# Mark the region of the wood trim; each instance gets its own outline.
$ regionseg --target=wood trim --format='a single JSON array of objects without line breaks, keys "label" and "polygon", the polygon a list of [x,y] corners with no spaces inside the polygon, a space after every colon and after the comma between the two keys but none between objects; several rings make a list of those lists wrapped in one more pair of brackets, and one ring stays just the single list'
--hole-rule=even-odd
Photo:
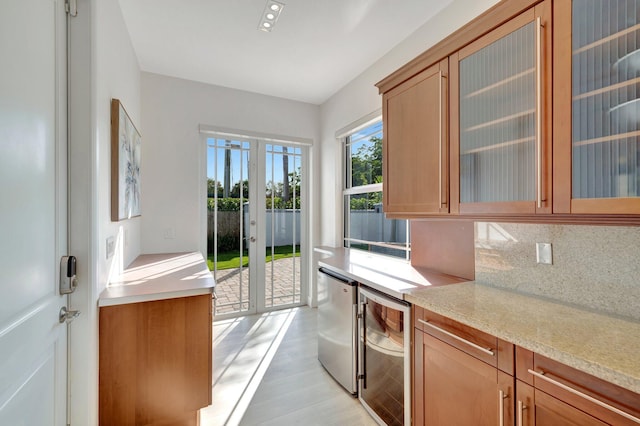
[{"label": "wood trim", "polygon": [[450,109],[449,114],[449,171],[450,176],[449,187],[449,213],[458,215],[460,206],[460,131],[459,124],[460,120],[459,81],[459,62],[458,53],[456,52],[449,57],[449,105]]},{"label": "wood trim", "polygon": [[497,366],[499,370],[510,375],[510,376],[514,376],[515,372],[515,347],[513,343],[508,342],[501,339],[497,339],[497,354],[498,362]]},{"label": "wood trim", "polygon": [[412,423],[414,425],[424,425],[424,415],[425,411],[424,404],[425,400],[424,375],[424,360],[425,356],[424,351],[424,333],[418,328],[413,331],[414,340],[413,361],[413,372],[412,376],[413,380],[412,410],[413,414]]},{"label": "wood trim", "polygon": [[553,34],[554,42],[553,59],[554,63],[553,74],[553,189],[554,194],[553,209],[554,214],[564,214],[571,213],[572,181],[572,85],[572,6],[570,1],[555,1],[553,11],[555,22],[562,22],[562,25],[555,25]]},{"label": "wood trim", "polygon": [[534,353],[531,351],[523,348],[519,346],[515,346],[515,363],[516,369],[515,374],[517,379],[522,381],[530,385],[533,385],[533,377],[528,371],[529,369],[533,369],[534,364],[533,361]]},{"label": "wood trim", "polygon": [[[459,50],[459,59],[460,61],[515,31],[529,24],[535,20],[535,10],[532,8],[522,12],[517,16],[502,24],[472,43]],[[534,69],[524,71],[523,75],[526,73],[533,73]],[[521,75],[516,75],[511,78],[516,78]]]},{"label": "wood trim", "polygon": [[540,2],[542,0],[503,0],[477,17],[400,68],[376,84],[380,93],[385,93],[430,66],[455,52],[493,30],[503,23],[525,11]]},{"label": "wood trim", "polygon": [[110,122],[111,126],[111,138],[110,149],[111,153],[110,176],[110,183],[111,187],[110,200],[111,221],[119,221],[119,184],[118,180],[119,172],[118,166],[119,162],[119,113],[120,101],[117,99],[112,99],[111,102]]},{"label": "wood trim", "polygon": [[491,221],[496,222],[524,223],[539,224],[592,225],[615,226],[640,226],[640,216],[636,214],[592,214],[561,214],[543,215],[521,214],[498,214],[494,212],[483,214],[479,213],[460,215],[427,215],[423,213],[407,212],[396,212],[384,215],[388,218],[393,219],[418,219],[426,221],[441,221],[458,220],[487,222]]},{"label": "wood trim", "polygon": [[571,199],[571,212],[575,214],[632,214],[640,212],[640,198],[603,198],[599,199]]}]

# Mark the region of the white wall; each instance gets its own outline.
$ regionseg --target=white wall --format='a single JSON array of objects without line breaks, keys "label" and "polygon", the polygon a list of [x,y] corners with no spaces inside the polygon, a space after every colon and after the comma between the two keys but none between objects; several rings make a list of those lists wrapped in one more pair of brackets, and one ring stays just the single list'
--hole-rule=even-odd
[{"label": "white wall", "polygon": [[[111,186],[110,182],[111,148],[110,102],[113,97],[119,99],[142,136],[142,162],[151,143],[145,138],[145,130],[141,125],[141,107],[140,68],[117,0],[101,0],[96,2],[95,40],[96,44],[95,54],[96,96],[94,100],[96,121],[95,133],[98,161],[97,179],[98,249],[99,275],[98,279],[99,291],[103,288],[111,277],[118,274],[140,254],[141,217],[115,222],[111,222]],[[106,252],[106,239],[113,236],[116,244],[115,255],[107,259]]]},{"label": "white wall", "polygon": [[[78,288],[70,298],[70,308],[81,310],[81,316],[70,326],[71,352],[71,425],[98,425],[98,319],[97,298],[106,285],[113,265],[118,269],[132,260],[140,253],[140,219],[111,224],[110,216],[110,98],[115,97],[121,100],[135,123],[140,126],[140,71],[117,0],[79,0],[78,5],[78,16],[70,20],[72,34],[70,67],[71,81],[70,172],[71,176],[70,201],[71,230],[70,253],[78,256]],[[121,228],[128,231],[129,241],[126,247],[121,247],[111,259],[106,258],[105,240],[109,236],[117,236]]]},{"label": "white wall", "polygon": [[435,44],[495,4],[498,0],[455,0],[447,7],[334,95],[321,106],[321,154],[319,159],[320,187],[320,203],[324,208],[318,224],[319,237],[314,245],[341,246],[342,230],[341,170],[342,156],[339,143],[335,138],[336,131],[381,108],[382,100],[375,85],[379,81]]},{"label": "white wall", "polygon": [[[204,125],[229,128],[259,133],[309,139],[317,141],[319,137],[319,106],[237,90],[142,72],[143,134],[144,147],[141,177],[142,181],[142,252],[147,253],[196,251],[201,249],[202,233],[200,228],[204,211],[200,211],[202,190],[206,180],[200,181],[204,150],[198,125]],[[175,238],[165,239],[166,230],[171,230]]]}]

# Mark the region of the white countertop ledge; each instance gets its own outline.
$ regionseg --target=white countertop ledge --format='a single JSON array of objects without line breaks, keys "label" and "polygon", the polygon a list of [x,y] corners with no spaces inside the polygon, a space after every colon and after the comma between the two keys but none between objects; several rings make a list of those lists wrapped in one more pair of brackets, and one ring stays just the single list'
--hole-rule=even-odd
[{"label": "white countertop ledge", "polygon": [[119,276],[112,280],[99,297],[98,304],[101,307],[193,296],[212,293],[215,286],[215,281],[207,266],[200,252],[186,253],[146,254],[138,256]]}]

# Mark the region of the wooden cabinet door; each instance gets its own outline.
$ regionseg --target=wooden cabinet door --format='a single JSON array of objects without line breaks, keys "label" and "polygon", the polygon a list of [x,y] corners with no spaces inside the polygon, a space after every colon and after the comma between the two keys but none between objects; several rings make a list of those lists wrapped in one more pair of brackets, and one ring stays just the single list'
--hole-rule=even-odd
[{"label": "wooden cabinet door", "polygon": [[414,417],[414,424],[434,426],[498,425],[501,417],[504,425],[513,424],[514,420],[513,416],[514,378],[426,333],[415,330],[415,344]]},{"label": "wooden cabinet door", "polygon": [[383,95],[384,140],[383,144],[384,166],[383,193],[384,212],[393,217],[413,217],[423,215],[448,213],[448,111],[448,59],[445,59]]},{"label": "wooden cabinet door", "polygon": [[602,426],[607,424],[564,402],[536,389],[520,381],[517,381],[516,388],[516,425],[521,426]]},{"label": "wooden cabinet door", "polygon": [[453,206],[458,203],[460,214],[484,214],[509,213],[522,214],[551,213],[551,86],[551,2],[545,1],[509,21],[451,56],[452,101],[452,151],[457,154],[459,174],[451,184],[459,189],[458,199],[451,201]]},{"label": "wooden cabinet door", "polygon": [[554,190],[558,197],[553,212],[585,214],[640,214],[640,5],[635,1],[612,0],[608,1],[560,1],[554,3],[554,89],[554,168]]},{"label": "wooden cabinet door", "polygon": [[212,372],[212,327],[211,296],[207,294],[195,296],[103,307],[99,310],[99,416],[101,425],[139,425],[196,424],[198,410],[211,404]]}]

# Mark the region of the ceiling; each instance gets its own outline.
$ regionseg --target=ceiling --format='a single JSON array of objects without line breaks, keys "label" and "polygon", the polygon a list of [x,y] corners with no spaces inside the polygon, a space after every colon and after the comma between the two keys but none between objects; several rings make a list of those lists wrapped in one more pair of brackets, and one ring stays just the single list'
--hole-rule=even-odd
[{"label": "ceiling", "polygon": [[440,0],[280,0],[285,6],[275,27],[271,33],[257,30],[267,0],[119,0],[125,21],[142,70],[149,72],[316,104],[321,104],[432,17],[451,1]]}]

